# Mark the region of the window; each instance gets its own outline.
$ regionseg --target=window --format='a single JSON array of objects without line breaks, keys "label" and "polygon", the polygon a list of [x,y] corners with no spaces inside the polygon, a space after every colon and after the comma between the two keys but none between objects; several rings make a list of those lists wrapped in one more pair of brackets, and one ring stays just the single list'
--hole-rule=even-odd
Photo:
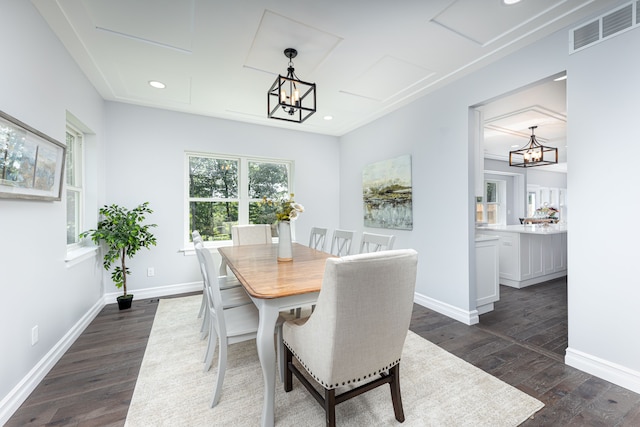
[{"label": "window", "polygon": [[82,133],[67,124],[66,133],[67,156],[66,159],[66,189],[67,211],[67,249],[72,250],[80,246],[79,234],[82,230],[83,224],[83,206],[84,200],[83,177],[83,137]]},{"label": "window", "polygon": [[537,191],[528,190],[527,201],[527,215],[525,215],[529,218],[533,217],[537,208]]},{"label": "window", "polygon": [[191,241],[191,232],[198,229],[204,241],[231,240],[231,226],[237,224],[271,224],[276,220],[273,209],[259,203],[264,198],[280,198],[288,196],[291,191],[293,162],[285,160],[259,159],[242,157],[234,157],[211,154],[186,153],[186,184],[188,188],[187,206],[186,211],[187,237],[185,241]]},{"label": "window", "polygon": [[506,211],[505,207],[506,193],[506,182],[501,180],[485,180],[484,193],[483,199],[478,198],[476,205],[476,222],[485,222],[488,224],[493,224],[506,225]]}]

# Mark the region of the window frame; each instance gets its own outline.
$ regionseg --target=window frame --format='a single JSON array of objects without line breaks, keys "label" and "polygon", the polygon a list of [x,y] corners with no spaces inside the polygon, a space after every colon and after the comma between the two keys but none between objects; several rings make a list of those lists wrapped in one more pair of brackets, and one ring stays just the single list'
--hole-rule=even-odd
[{"label": "window frame", "polygon": [[[483,187],[483,199],[482,203],[483,221],[484,222],[490,225],[506,225],[507,221],[506,214],[506,201],[507,183],[505,180],[493,179],[485,179]],[[497,223],[490,223],[488,216],[488,205],[493,205],[497,207],[496,209]],[[487,189],[489,183],[495,184],[496,196],[496,202],[489,202]]]},{"label": "window frame", "polygon": [[[184,248],[188,250],[192,249],[193,244],[190,238],[190,203],[193,201],[238,202],[238,224],[242,225],[249,224],[249,207],[250,203],[261,201],[261,198],[249,198],[249,162],[268,163],[274,163],[286,165],[288,172],[288,187],[289,193],[294,193],[294,183],[295,165],[294,160],[288,159],[261,157],[193,151],[185,151],[184,164],[184,204],[183,227]],[[238,198],[213,198],[190,197],[189,176],[190,157],[203,157],[215,159],[234,161],[238,161]],[[204,246],[209,247],[216,247],[229,246],[232,239],[226,240],[204,241]]]},{"label": "window frame", "polygon": [[[67,176],[68,170],[65,171],[65,199],[68,204],[68,197],[69,191],[75,192],[78,199],[76,222],[78,233],[84,229],[85,217],[85,205],[86,193],[85,182],[85,146],[84,148],[85,137],[84,133],[67,121],[65,129],[65,143],[67,134],[71,134],[74,138],[73,147],[67,147],[67,156],[72,155],[72,160],[74,171],[74,175],[75,185],[70,185],[67,181]],[[80,249],[84,246],[82,240],[76,237],[78,241],[66,244],[67,253]],[[67,220],[68,218],[68,210],[67,212]]]}]

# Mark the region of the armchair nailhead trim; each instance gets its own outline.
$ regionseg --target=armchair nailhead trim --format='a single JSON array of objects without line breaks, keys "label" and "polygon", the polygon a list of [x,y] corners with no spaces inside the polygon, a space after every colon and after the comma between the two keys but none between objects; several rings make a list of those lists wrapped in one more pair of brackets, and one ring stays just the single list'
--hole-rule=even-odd
[{"label": "armchair nailhead trim", "polygon": [[339,383],[328,385],[324,381],[320,380],[298,356],[294,349],[293,350],[288,343],[283,341],[283,342],[292,353],[293,355],[298,361],[312,377],[316,382],[320,384],[323,388],[328,389],[332,389],[342,386],[361,381],[362,379],[369,378],[374,375],[381,374],[386,372],[393,367],[400,363],[400,358],[394,361],[385,367],[381,368],[374,372],[366,375],[361,378],[347,380],[342,382],[341,384]]}]

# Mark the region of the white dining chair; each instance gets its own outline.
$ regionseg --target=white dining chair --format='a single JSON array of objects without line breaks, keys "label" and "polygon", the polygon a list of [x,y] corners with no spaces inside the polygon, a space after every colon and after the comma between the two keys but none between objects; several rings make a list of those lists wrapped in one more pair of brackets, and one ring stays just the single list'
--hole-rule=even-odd
[{"label": "white dining chair", "polygon": [[[200,307],[197,318],[201,318],[205,312],[206,306],[206,294],[204,291],[204,282],[203,285],[203,296],[202,298]],[[202,243],[202,239],[200,234],[198,230],[193,230],[192,233],[192,240],[195,247],[196,242],[197,243]],[[201,327],[201,332],[204,330],[205,326],[204,326],[206,321],[207,320],[203,319],[203,323]]]},{"label": "white dining chair", "polygon": [[[254,304],[249,304],[225,308],[222,299],[220,288],[215,279],[217,277],[211,253],[199,244],[196,249],[203,266],[202,268],[207,296],[207,308],[209,312],[209,338],[206,351],[204,367],[205,371],[210,369],[212,364],[216,346],[218,347],[218,368],[211,406],[216,406],[220,398],[227,365],[228,345],[254,339],[256,338],[259,324],[259,312]],[[285,318],[280,316],[276,324],[276,328],[278,332],[278,341],[281,342],[281,328]],[[282,354],[278,350],[278,365],[281,366]],[[223,281],[224,277],[218,277],[217,281]],[[280,344],[277,349],[282,348]]]},{"label": "white dining chair", "polygon": [[[272,240],[271,225],[267,224],[250,224],[246,225],[235,225],[231,227],[232,240],[233,246],[263,244],[271,244]],[[222,260],[219,270],[219,276],[230,276],[226,267],[226,263]]]},{"label": "white dining chair", "polygon": [[325,250],[326,236],[328,231],[327,228],[311,227],[309,242],[308,247],[318,250],[323,251]]},{"label": "white dining chair", "polygon": [[[217,283],[220,288],[220,292],[222,300],[223,308],[230,308],[253,303],[239,282],[234,277],[230,280],[232,284],[228,284],[228,278],[225,276],[221,276]],[[203,280],[203,295],[201,305],[201,312],[203,304],[205,308],[203,315],[199,312],[198,318],[203,317],[203,319],[200,330],[201,334],[201,339],[203,339],[209,334],[209,313],[206,309],[207,305],[208,293],[206,292],[205,273],[203,270],[203,261],[201,258],[201,253],[196,249],[200,248],[209,251],[203,245],[202,241],[194,238],[194,246],[196,253],[200,270]]]},{"label": "white dining chair", "polygon": [[[310,237],[308,246],[316,250],[324,251],[325,247],[326,237],[328,230],[327,228],[312,227],[310,233]],[[291,309],[290,313],[295,314],[295,318],[300,318],[302,314],[302,306],[295,309]],[[311,305],[311,311],[315,310],[315,305]]]},{"label": "white dining chair", "polygon": [[376,252],[384,250],[392,250],[395,239],[395,235],[386,235],[363,232],[362,238],[360,246],[360,253],[365,253]]},{"label": "white dining chair", "polygon": [[332,240],[331,249],[330,253],[337,256],[342,256],[349,255],[351,251],[351,247],[355,232],[353,231],[344,230],[336,229],[333,234]]},{"label": "white dining chair", "polygon": [[271,244],[272,240],[271,225],[267,224],[251,224],[249,225],[236,225],[232,226],[232,240],[234,246],[244,245],[265,244]]}]

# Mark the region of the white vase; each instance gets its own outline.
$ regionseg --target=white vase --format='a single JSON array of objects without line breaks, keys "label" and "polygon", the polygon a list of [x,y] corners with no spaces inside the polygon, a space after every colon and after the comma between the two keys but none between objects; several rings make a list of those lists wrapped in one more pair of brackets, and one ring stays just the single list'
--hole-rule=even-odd
[{"label": "white vase", "polygon": [[278,235],[279,239],[278,248],[278,254],[277,258],[278,262],[287,262],[293,260],[292,245],[290,222],[286,221],[282,221],[278,223]]}]

